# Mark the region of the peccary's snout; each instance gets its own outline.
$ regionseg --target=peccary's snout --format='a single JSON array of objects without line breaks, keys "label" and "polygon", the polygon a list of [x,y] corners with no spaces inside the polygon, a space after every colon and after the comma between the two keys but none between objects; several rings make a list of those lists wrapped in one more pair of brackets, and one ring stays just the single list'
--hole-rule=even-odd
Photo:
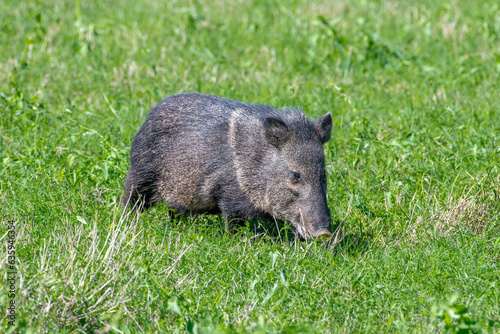
[{"label": "peccary's snout", "polygon": [[326,198],[320,198],[326,196],[315,196],[316,200],[311,200],[309,199],[307,204],[303,206],[301,221],[303,227],[306,233],[302,236],[307,239],[310,238],[327,238],[331,236],[331,215],[330,210],[327,205]]}]

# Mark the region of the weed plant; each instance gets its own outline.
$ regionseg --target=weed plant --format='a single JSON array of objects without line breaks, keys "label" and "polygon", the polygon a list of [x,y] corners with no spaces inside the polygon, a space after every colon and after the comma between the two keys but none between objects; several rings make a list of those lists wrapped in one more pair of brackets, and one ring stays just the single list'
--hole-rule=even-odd
[{"label": "weed plant", "polygon": [[[500,5],[497,0],[471,1],[364,1],[250,0],[48,1],[4,0],[0,2],[0,276],[0,332],[71,333],[178,333],[278,333],[409,332],[498,333],[500,329]],[[120,207],[131,142],[151,107],[170,94],[193,91],[277,107],[301,106],[312,119],[330,111],[334,118],[332,140],[325,146],[329,189],[327,195],[334,226],[334,237],[326,243],[298,240],[289,226],[250,221],[233,234],[226,234],[221,217],[207,215],[170,219],[167,205],[159,205],[139,216]],[[10,302],[8,281],[7,224],[14,221],[16,232],[16,326],[8,325],[7,307]]]}]

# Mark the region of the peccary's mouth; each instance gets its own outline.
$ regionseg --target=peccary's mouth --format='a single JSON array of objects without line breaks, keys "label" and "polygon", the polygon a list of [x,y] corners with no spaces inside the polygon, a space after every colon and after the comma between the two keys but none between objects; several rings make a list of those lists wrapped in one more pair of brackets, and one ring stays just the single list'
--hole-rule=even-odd
[{"label": "peccary's mouth", "polygon": [[323,241],[328,239],[331,238],[332,234],[328,231],[322,231],[315,235],[313,233],[312,236],[314,239]]},{"label": "peccary's mouth", "polygon": [[297,230],[302,237],[307,240],[308,239],[314,239],[322,241],[329,239],[333,235],[328,231],[323,231],[315,233],[310,232],[305,230],[302,226],[301,226],[297,228]]},{"label": "peccary's mouth", "polygon": [[329,239],[332,235],[329,228],[323,227],[318,228],[314,228],[314,226],[310,226],[307,228],[308,224],[305,223],[303,217],[301,210],[299,208],[299,215],[296,221],[292,224],[295,228],[301,237],[305,239],[311,239],[324,240]]},{"label": "peccary's mouth", "polygon": [[322,229],[315,231],[311,231],[307,230],[305,226],[299,223],[300,224],[294,224],[294,226],[297,231],[301,237],[307,240],[307,239],[311,239],[324,240],[329,239],[332,235],[330,231],[326,229]]}]

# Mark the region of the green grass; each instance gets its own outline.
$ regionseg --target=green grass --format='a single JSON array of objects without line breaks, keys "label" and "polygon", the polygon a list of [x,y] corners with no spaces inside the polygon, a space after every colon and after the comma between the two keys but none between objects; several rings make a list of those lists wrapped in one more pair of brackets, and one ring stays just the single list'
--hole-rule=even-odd
[{"label": "green grass", "polygon": [[[0,2],[0,176],[1,240],[0,331],[87,333],[122,332],[259,333],[371,332],[500,332],[500,6],[497,1],[334,1],[176,1],[27,1],[7,0]],[[296,241],[289,227],[250,223],[228,236],[219,216],[200,216],[169,220],[167,206],[160,205],[138,217],[125,214],[119,203],[127,170],[130,144],[151,107],[169,94],[194,91],[278,107],[299,105],[313,118],[331,110],[334,120],[333,138],[326,147],[329,204],[337,235],[327,243]],[[8,220],[16,223],[16,326],[9,326],[5,311],[8,304],[6,231]]]}]

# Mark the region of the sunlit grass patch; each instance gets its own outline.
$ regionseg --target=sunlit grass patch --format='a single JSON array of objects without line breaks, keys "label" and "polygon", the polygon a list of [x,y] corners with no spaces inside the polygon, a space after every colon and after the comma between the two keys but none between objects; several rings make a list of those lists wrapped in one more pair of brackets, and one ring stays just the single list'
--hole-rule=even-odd
[{"label": "sunlit grass patch", "polygon": [[[228,333],[361,332],[443,332],[464,329],[477,332],[497,332],[500,328],[498,270],[500,255],[500,123],[499,100],[500,84],[500,6],[494,1],[413,2],[319,1],[120,1],[108,2],[57,1],[46,2],[6,0],[0,3],[0,277],[0,333],[15,328],[8,324],[7,224],[16,222],[16,328],[22,332],[224,332]],[[327,201],[332,212],[333,238],[324,242],[299,240],[288,225],[249,221],[230,235],[219,216],[206,215],[172,218],[166,203],[138,215],[120,207],[131,142],[152,106],[171,93],[194,91],[278,107],[299,105],[312,119],[329,111],[333,114],[333,137],[325,148],[328,182]]]}]

